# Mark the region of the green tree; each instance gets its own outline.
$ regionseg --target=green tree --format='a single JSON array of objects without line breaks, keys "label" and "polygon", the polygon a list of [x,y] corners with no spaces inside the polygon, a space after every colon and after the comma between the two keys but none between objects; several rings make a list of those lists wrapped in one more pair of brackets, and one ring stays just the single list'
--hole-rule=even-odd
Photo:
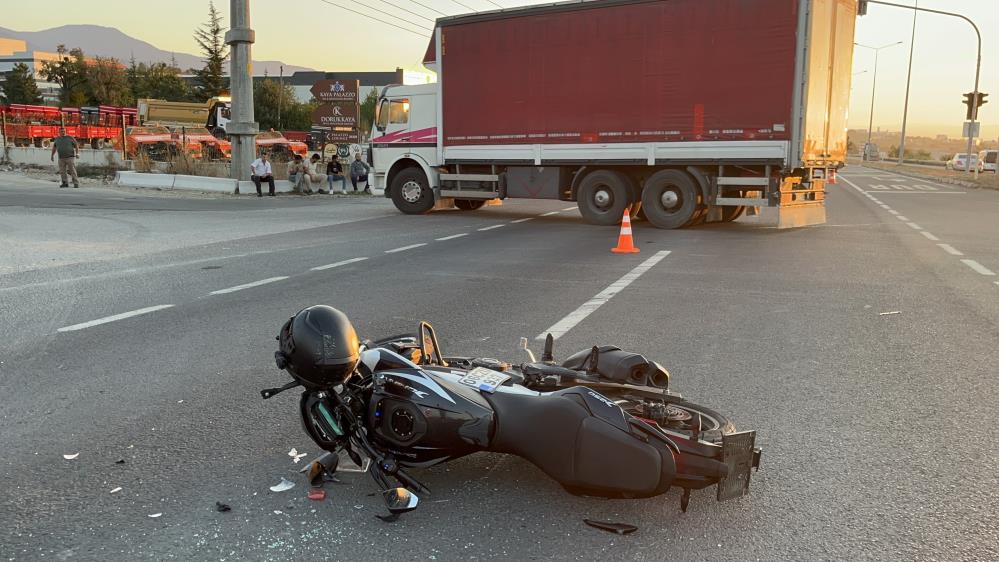
[{"label": "green tree", "polygon": [[[254,81],[254,116],[263,132],[270,129],[281,130],[311,130],[312,112],[316,105],[312,102],[306,103],[296,102],[294,90],[290,85],[283,85],[276,79],[270,78]],[[278,119],[278,111],[279,103],[281,108],[280,113],[280,123]]]},{"label": "green tree", "polygon": [[368,94],[360,106],[358,126],[363,136],[369,136],[372,130],[375,114],[376,105],[378,100],[378,94],[376,89],[372,89]]},{"label": "green tree", "polygon": [[30,68],[24,63],[16,63],[11,71],[7,73],[0,97],[4,99],[4,103],[27,104],[40,104],[42,99],[32,72]]},{"label": "green tree", "polygon": [[131,106],[136,102],[132,93],[126,70],[116,58],[96,57],[93,61],[85,66],[85,74],[87,81],[87,102],[93,105]]},{"label": "green tree", "polygon": [[65,45],[58,45],[57,50],[60,60],[53,62],[47,61],[43,63],[41,74],[48,81],[58,83],[61,89],[60,94],[60,105],[65,106],[78,107],[86,104],[88,97],[88,85],[86,64],[82,50],[77,48],[67,51]]},{"label": "green tree", "polygon": [[137,65],[133,62],[127,73],[132,94],[135,99],[147,98],[162,99],[170,101],[187,101],[191,99],[191,90],[187,83],[180,76],[181,72],[179,68],[161,62],[151,64],[141,63]]},{"label": "green tree", "polygon": [[222,94],[226,89],[227,85],[223,72],[224,63],[228,55],[223,39],[222,17],[215,7],[213,2],[209,3],[209,20],[199,28],[195,30],[194,38],[201,50],[204,57],[205,66],[196,72],[194,93],[200,102]]}]

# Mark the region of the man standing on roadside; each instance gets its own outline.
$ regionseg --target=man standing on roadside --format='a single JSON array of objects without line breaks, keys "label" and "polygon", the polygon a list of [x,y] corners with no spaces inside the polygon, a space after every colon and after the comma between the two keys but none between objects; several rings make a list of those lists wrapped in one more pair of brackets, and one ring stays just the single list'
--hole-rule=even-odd
[{"label": "man standing on roadside", "polygon": [[362,156],[360,152],[355,153],[355,159],[350,166],[351,181],[355,192],[357,191],[357,185],[358,181],[363,181],[366,183],[365,192],[371,194],[370,185],[368,182],[368,174],[370,170],[370,166],[362,160]]},{"label": "man standing on roadside", "polygon": [[59,128],[59,136],[53,140],[50,160],[54,161],[58,152],[58,168],[61,180],[60,188],[68,188],[68,184],[67,171],[72,178],[74,188],[79,188],[79,180],[75,164],[75,160],[78,156],[78,147],[77,143],[73,137],[67,135],[65,127]]},{"label": "man standing on roadside", "polygon": [[262,152],[259,158],[255,160],[251,163],[251,179],[255,185],[258,197],[262,197],[261,182],[267,180],[269,188],[269,196],[275,196],[275,182],[272,173],[272,168],[271,164],[268,160],[266,152]]}]

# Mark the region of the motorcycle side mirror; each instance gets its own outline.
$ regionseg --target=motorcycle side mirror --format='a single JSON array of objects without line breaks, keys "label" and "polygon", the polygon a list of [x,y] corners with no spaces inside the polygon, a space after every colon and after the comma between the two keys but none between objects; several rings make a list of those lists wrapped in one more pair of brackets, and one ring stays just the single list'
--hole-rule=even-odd
[{"label": "motorcycle side mirror", "polygon": [[407,489],[402,487],[399,487],[383,491],[383,499],[389,512],[395,514],[399,514],[411,511],[417,508],[419,500],[418,496]]}]

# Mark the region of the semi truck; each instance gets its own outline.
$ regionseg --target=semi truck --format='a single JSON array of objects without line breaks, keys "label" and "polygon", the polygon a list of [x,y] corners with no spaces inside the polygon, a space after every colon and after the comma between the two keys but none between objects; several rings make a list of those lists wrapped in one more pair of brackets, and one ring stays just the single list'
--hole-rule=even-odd
[{"label": "semi truck", "polygon": [[371,156],[374,180],[402,213],[419,214],[442,208],[477,209],[492,199],[527,198],[575,201],[585,221],[601,225],[619,224],[625,209],[661,228],[678,228],[710,221],[732,221],[749,208],[772,207],[779,228],[825,223],[824,191],[846,160],[847,120],[857,0],[584,0],[438,18],[423,64],[437,75],[436,84],[386,86],[379,95]]}]

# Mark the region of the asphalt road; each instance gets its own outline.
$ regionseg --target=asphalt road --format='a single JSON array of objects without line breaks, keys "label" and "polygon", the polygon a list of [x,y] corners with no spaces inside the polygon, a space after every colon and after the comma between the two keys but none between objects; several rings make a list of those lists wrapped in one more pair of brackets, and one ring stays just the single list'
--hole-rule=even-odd
[{"label": "asphalt road", "polygon": [[[476,212],[445,212],[419,217],[399,216],[385,199],[190,200],[153,196],[118,202],[118,193],[0,186],[0,243],[17,253],[26,240],[23,224],[49,234],[82,217],[105,222],[121,213],[140,226],[170,213],[155,232],[184,231],[175,248],[142,229],[105,232],[98,223],[52,235],[50,247],[32,247],[0,280],[0,394],[0,557],[5,559],[156,560],[282,560],[315,557],[340,560],[601,559],[695,560],[992,559],[999,557],[998,430],[996,426],[999,314],[999,193],[961,189],[855,167],[828,196],[829,224],[783,232],[745,222],[666,232],[636,222],[637,255],[611,254],[617,230],[586,225],[566,202],[513,201]],[[273,365],[274,337],[282,322],[301,307],[322,302],[345,310],[369,338],[412,330],[422,318],[434,322],[446,351],[518,360],[516,340],[541,334],[655,254],[664,258],[565,333],[555,345],[558,357],[595,344],[614,344],[646,354],[670,368],[674,387],[690,399],[726,413],[742,428],[756,428],[765,456],[748,498],[717,504],[711,491],[695,492],[688,513],[680,513],[678,492],[647,500],[602,500],[570,496],[533,466],[517,458],[480,454],[418,473],[433,491],[417,511],[390,525],[375,518],[382,510],[369,477],[348,474],[323,503],[310,502],[288,450],[318,454],[299,425],[295,392],[262,402],[258,390],[285,382]],[[586,527],[584,517],[634,523],[639,532],[621,537]],[[284,476],[298,483],[290,492],[268,490]],[[233,233],[196,242],[224,222]],[[104,242],[122,249],[110,258],[90,245]],[[216,500],[233,506],[229,513],[215,511]],[[71,196],[86,209],[59,205]],[[60,243],[79,245],[67,256]]]}]

